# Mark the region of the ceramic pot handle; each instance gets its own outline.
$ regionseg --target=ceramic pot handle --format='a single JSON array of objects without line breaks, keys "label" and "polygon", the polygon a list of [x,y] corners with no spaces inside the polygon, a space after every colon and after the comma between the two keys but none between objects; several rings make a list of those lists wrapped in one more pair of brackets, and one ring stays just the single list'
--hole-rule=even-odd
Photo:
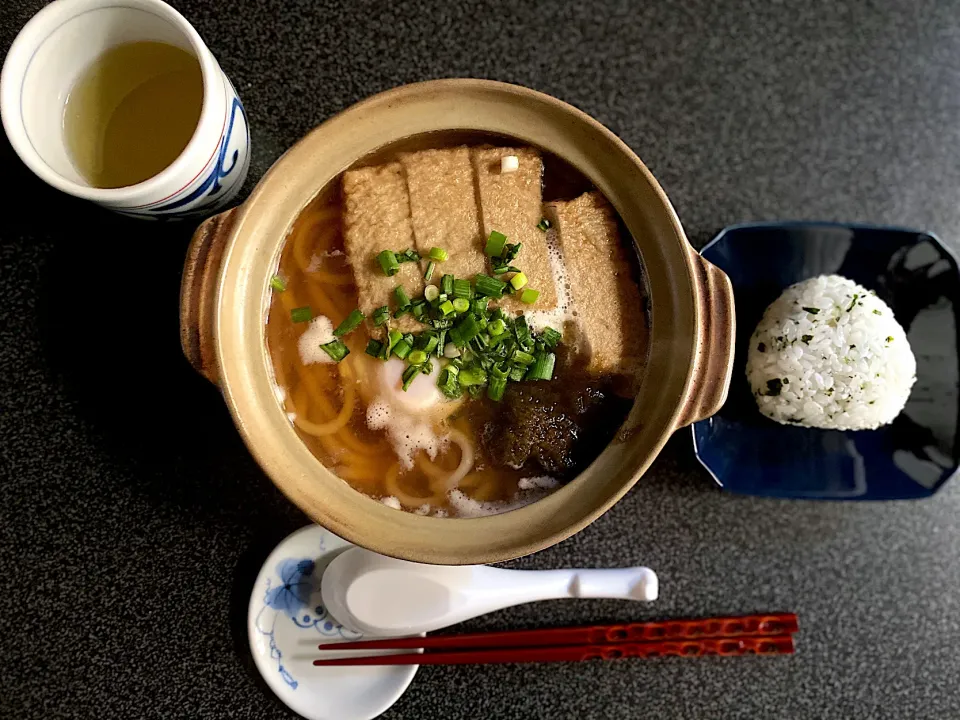
[{"label": "ceramic pot handle", "polygon": [[699,322],[698,353],[694,362],[694,372],[690,396],[677,424],[679,428],[709,417],[718,411],[727,398],[734,359],[735,331],[735,314],[733,292],[731,282],[724,272],[703,258],[691,248],[694,270],[694,281],[699,290],[699,298],[696,310]]},{"label": "ceramic pot handle", "polygon": [[184,354],[194,368],[212,382],[218,383],[219,375],[216,357],[213,321],[216,298],[216,289],[223,252],[235,219],[235,208],[206,219],[195,231],[187,252],[182,279],[180,299],[180,337]]}]

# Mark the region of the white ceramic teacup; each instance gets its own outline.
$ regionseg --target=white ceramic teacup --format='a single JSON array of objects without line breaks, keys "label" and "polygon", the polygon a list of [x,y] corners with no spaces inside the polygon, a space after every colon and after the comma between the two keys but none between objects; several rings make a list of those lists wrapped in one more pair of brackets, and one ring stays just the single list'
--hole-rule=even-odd
[{"label": "white ceramic teacup", "polygon": [[[21,31],[9,50],[0,77],[0,113],[9,142],[26,165],[44,181],[65,192],[122,213],[143,217],[174,217],[209,211],[225,206],[240,191],[249,165],[249,133],[245,112],[235,90],[194,28],[174,9],[159,0],[55,0],[33,17]],[[203,80],[203,105],[197,128],[179,158],[158,174],[138,184],[114,189],[94,188],[87,183],[72,163],[65,141],[62,124],[63,110],[68,94],[81,73],[105,51],[117,45],[138,41],[158,41],[177,46],[193,54],[200,62]]]}]

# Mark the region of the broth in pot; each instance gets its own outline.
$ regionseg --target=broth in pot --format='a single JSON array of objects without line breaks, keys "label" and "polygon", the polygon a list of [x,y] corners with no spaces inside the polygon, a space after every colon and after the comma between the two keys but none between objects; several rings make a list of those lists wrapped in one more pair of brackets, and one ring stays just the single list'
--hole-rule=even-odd
[{"label": "broth in pot", "polygon": [[297,432],[320,462],[357,490],[399,510],[431,515],[468,517],[507,511],[538,499],[579,474],[613,438],[629,411],[645,365],[649,327],[639,260],[611,205],[581,176],[557,158],[486,137],[482,143],[393,148],[344,173],[299,215],[285,243],[273,281],[266,333],[279,398]]}]

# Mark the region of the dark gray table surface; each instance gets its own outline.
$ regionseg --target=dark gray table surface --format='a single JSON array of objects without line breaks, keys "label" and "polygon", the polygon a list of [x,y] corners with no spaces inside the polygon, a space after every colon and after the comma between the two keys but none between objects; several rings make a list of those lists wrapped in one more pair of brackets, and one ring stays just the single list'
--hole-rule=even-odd
[{"label": "dark gray table surface", "polygon": [[[275,542],[307,521],[271,484],[245,450],[215,389],[188,368],[178,345],[178,283],[190,226],[145,224],[120,218],[56,193],[29,174],[2,140],[4,192],[0,246],[0,718],[291,718],[255,676],[244,633],[246,601],[258,566]],[[249,113],[253,146],[251,185],[285,149],[322,119],[375,92],[411,81],[452,76],[495,78],[531,86],[575,104],[613,129],[646,161],[671,198],[693,242],[700,246],[725,224],[754,219],[830,219],[889,223],[929,229],[956,245],[960,222],[960,3],[907,0],[898,3],[693,0],[686,2],[544,2],[237,0],[230,3],[177,0],[237,86]],[[628,497],[578,536],[511,566],[525,568],[648,564],[660,573],[663,598],[651,606],[571,600],[496,614],[469,624],[474,628],[505,628],[777,610],[800,612],[799,654],[790,658],[423,669],[386,719],[423,718],[960,718],[960,483],[927,501],[884,504],[826,504],[749,499],[721,493],[694,460],[688,435],[680,432]],[[7,0],[0,11],[0,49],[42,4],[41,0]]]}]

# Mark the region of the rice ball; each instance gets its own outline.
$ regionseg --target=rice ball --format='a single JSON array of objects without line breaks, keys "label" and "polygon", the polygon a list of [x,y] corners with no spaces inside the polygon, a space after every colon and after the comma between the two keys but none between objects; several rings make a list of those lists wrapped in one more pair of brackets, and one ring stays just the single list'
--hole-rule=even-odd
[{"label": "rice ball", "polygon": [[760,412],[778,423],[843,430],[873,429],[892,422],[905,406],[916,378],[916,362],[905,333],[888,306],[870,290],[844,277],[831,275],[816,277],[793,285],[768,307],[751,338],[747,361],[747,378]]}]

